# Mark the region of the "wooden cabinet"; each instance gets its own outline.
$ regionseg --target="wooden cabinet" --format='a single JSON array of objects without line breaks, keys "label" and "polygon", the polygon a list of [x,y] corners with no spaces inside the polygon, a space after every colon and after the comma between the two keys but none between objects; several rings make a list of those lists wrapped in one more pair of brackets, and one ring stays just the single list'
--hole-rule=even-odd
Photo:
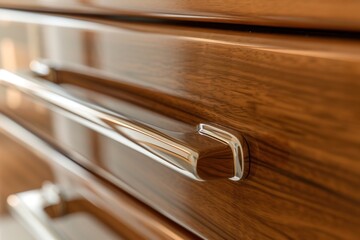
[{"label": "wooden cabinet", "polygon": [[[199,237],[209,239],[355,239],[359,236],[360,212],[359,204],[360,166],[359,160],[360,148],[360,42],[355,35],[330,32],[307,32],[258,29],[254,32],[227,26],[187,24],[139,20],[107,19],[82,16],[66,16],[5,10],[0,10],[2,35],[0,41],[9,40],[17,51],[13,59],[26,59],[30,67],[2,70],[0,77],[0,111],[26,128],[86,170],[86,174],[93,175],[105,182],[104,189],[126,192],[151,208],[157,219],[183,238]],[[216,149],[218,154],[206,162],[214,179],[196,179],[186,176],[193,166],[178,163],[178,157],[168,165],[154,159],[150,152],[164,158],[164,151],[157,151],[170,135],[174,148],[188,147],[200,155],[204,154],[203,149]],[[232,181],[229,177],[233,172],[232,153],[224,141],[219,146],[214,141],[219,139],[199,137],[199,123],[216,126],[240,140],[248,154],[250,173],[241,181]],[[124,131],[120,127],[126,119],[133,120],[152,141],[136,141],[130,139],[139,149],[120,139],[129,138],[133,124]],[[332,28],[332,22],[323,18],[323,22],[319,21],[300,26]],[[28,29],[27,38],[17,38],[9,29]],[[174,149],[163,148],[172,156],[176,155]],[[18,97],[17,104],[10,103],[13,95]],[[338,12],[333,17],[339,28]],[[180,166],[185,173],[173,170]],[[233,8],[233,12],[247,9]],[[339,3],[330,2],[329,7]],[[277,25],[276,21],[265,21]],[[110,202],[116,207],[118,203]]]}]

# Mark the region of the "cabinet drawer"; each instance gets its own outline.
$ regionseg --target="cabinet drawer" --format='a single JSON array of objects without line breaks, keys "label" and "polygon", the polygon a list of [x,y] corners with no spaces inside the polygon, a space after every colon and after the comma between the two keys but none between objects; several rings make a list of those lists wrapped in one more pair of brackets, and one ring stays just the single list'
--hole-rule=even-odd
[{"label": "cabinet drawer", "polygon": [[[328,36],[309,36],[259,33],[196,28],[149,23],[92,22],[86,19],[80,20],[43,15],[19,13],[7,17],[8,22],[3,28],[29,28],[38,36],[25,41],[25,46],[35,46],[31,52],[23,51],[30,61],[36,59],[50,68],[50,76],[33,64],[37,73],[55,82],[69,94],[85,101],[119,113],[123,110],[116,101],[127,101],[192,126],[205,122],[217,124],[241,133],[249,144],[250,158],[250,173],[246,180],[237,182],[224,179],[200,182],[193,180],[157,163],[135,154],[130,158],[125,157],[126,153],[119,143],[81,124],[62,132],[75,143],[84,144],[82,152],[77,145],[63,146],[55,139],[50,140],[71,154],[72,158],[113,183],[129,192],[169,218],[205,238],[243,238],[254,239],[271,237],[276,238],[342,238],[355,239],[359,234],[359,183],[360,116],[359,85],[360,42],[356,39]],[[10,107],[5,97],[2,111],[15,115],[32,129],[52,138],[59,124],[40,124],[22,111]],[[39,108],[48,113],[54,110],[43,103]],[[101,145],[101,153],[86,154],[88,149],[98,149]],[[20,91],[21,99],[38,102]],[[16,36],[7,36],[21,47],[23,43],[17,43]]]},{"label": "cabinet drawer", "polygon": [[7,200],[10,212],[38,239],[108,239],[197,239],[198,237],[173,223],[113,186],[96,177],[78,165],[37,136],[5,115],[0,114],[1,123],[0,128],[1,139],[11,136],[12,140],[8,139],[18,151],[28,154],[28,161],[33,161],[32,165],[44,166],[44,169],[37,169],[37,172],[47,172],[52,178],[44,178],[44,184],[42,188],[13,194],[9,196]]}]

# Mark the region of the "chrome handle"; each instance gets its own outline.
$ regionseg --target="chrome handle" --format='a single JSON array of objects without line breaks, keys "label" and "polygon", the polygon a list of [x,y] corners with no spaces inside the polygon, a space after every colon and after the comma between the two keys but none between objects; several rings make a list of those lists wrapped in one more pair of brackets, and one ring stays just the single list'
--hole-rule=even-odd
[{"label": "chrome handle", "polygon": [[69,95],[59,86],[50,82],[19,75],[5,70],[0,70],[0,84],[15,88],[20,91],[32,96],[58,110],[64,111],[76,121],[127,146],[180,173],[197,180],[204,180],[220,178],[227,178],[236,181],[246,177],[248,170],[248,152],[247,145],[243,137],[234,131],[210,124],[200,124],[191,132],[185,132],[181,133],[153,126],[129,119],[125,116],[101,107],[88,103]]},{"label": "chrome handle", "polygon": [[11,195],[7,198],[7,202],[8,208],[11,214],[29,231],[35,236],[39,239],[54,240],[59,240],[66,239],[51,225],[51,221],[44,209],[51,204],[61,204],[60,195],[58,195],[57,203],[52,200],[54,199],[49,199],[46,195],[42,189],[40,190],[34,190]]},{"label": "chrome handle", "polygon": [[[122,239],[121,232],[111,230],[111,227],[107,226],[106,222],[102,222],[102,218],[90,213],[94,209],[88,209],[89,213],[86,212],[85,208],[96,208],[96,206],[86,199],[80,198],[67,199],[63,198],[57,185],[50,183],[45,183],[42,189],[28,191],[10,195],[7,199],[7,206],[12,216],[18,221],[36,238],[42,240],[61,240],[78,238],[87,234],[80,230],[62,226],[68,221],[67,225],[71,227],[75,220],[69,222],[69,217],[74,219],[74,214],[76,214],[77,223],[81,218],[81,225],[92,223],[90,231],[92,230],[98,234],[100,229],[102,235],[107,239]],[[53,218],[58,220],[62,218],[63,222],[59,227],[59,221],[53,221]],[[97,219],[93,223],[91,219]],[[108,213],[101,212],[103,215]]]}]

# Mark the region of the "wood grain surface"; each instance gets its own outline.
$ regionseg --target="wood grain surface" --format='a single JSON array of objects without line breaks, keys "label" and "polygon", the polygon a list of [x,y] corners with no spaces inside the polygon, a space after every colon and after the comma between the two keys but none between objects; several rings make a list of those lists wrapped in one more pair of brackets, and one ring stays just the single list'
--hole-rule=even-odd
[{"label": "wood grain surface", "polygon": [[[200,122],[213,122],[236,130],[244,134],[250,146],[251,162],[250,175],[244,182],[236,183],[227,180],[204,182],[195,182],[177,174],[162,166],[127,150],[117,143],[82,126],[67,128],[68,136],[96,136],[96,144],[91,145],[96,152],[97,160],[90,155],[87,163],[94,172],[101,167],[117,177],[116,184],[123,188],[130,188],[137,197],[176,222],[205,238],[220,239],[357,239],[359,235],[360,195],[358,190],[360,185],[360,98],[360,40],[331,37],[272,34],[205,29],[157,24],[123,23],[106,22],[98,23],[77,20],[57,21],[62,18],[41,17],[42,21],[47,20],[48,24],[44,27],[36,14],[12,14],[14,20],[1,28],[33,28],[42,34],[27,46],[41,46],[33,57],[45,59],[57,69],[58,81],[66,84],[68,91],[76,95],[73,84],[134,102],[194,125]],[[106,100],[84,91],[80,97],[118,111],[115,101]],[[38,125],[35,129],[49,136],[54,135]],[[30,15],[32,24],[18,23],[27,19]],[[80,147],[74,144],[69,151],[79,151]],[[22,117],[21,112],[10,111]]]},{"label": "wood grain surface", "polygon": [[[88,172],[68,158],[64,157],[59,160],[59,153],[51,146],[47,146],[41,145],[41,149],[37,146],[39,138],[29,139],[27,135],[24,139],[15,128],[10,131],[1,129],[1,139],[9,148],[2,150],[3,155],[14,161],[18,161],[19,156],[26,155],[26,161],[32,162],[31,168],[22,161],[15,169],[11,169],[8,164],[4,164],[5,160],[1,159],[2,166],[7,170],[13,170],[13,175],[8,175],[0,176],[11,183],[15,181],[18,184],[10,184],[4,188],[7,190],[1,193],[2,206],[4,200],[10,194],[14,194],[30,190],[40,190],[44,182],[56,184],[61,191],[63,202],[61,208],[57,204],[49,205],[44,208],[44,212],[52,219],[60,218],[76,213],[85,213],[94,218],[106,228],[113,231],[120,239],[198,239],[197,236],[184,229],[117,188],[113,185],[100,179]],[[85,229],[69,229],[65,232],[71,236],[71,232],[82,231]],[[25,175],[26,181],[20,181],[19,173]],[[49,154],[49,147],[57,154]],[[40,183],[31,185],[36,179]],[[37,173],[34,176],[34,169]],[[49,221],[47,224],[53,224]],[[16,148],[16,152],[12,151]]]},{"label": "wood grain surface", "polygon": [[273,1],[259,0],[248,1],[242,0],[210,0],[206,1],[176,0],[172,1],[160,0],[143,1],[117,0],[99,1],[101,0],[89,1],[80,0],[64,1],[58,0],[54,1],[22,0],[0,0],[0,6],[9,8],[57,12],[80,13],[106,15],[152,17],[167,19],[215,22],[236,23],[254,25],[306,28],[331,29],[340,30],[360,30],[360,3],[356,0],[348,0],[344,1],[336,0],[323,0],[319,1],[303,0],[277,0]]}]

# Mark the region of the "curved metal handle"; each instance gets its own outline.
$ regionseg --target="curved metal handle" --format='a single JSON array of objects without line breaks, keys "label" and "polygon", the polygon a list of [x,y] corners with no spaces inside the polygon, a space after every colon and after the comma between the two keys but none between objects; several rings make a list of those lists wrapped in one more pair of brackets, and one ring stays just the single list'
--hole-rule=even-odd
[{"label": "curved metal handle", "polygon": [[[67,199],[63,198],[60,190],[58,186],[52,183],[46,183],[42,189],[32,190],[11,195],[7,199],[7,206],[12,216],[17,220],[36,238],[42,240],[53,240],[80,239],[89,238],[94,239],[98,238],[105,239],[123,239],[121,231],[112,229],[105,220],[103,221],[104,216],[108,216],[107,212],[102,211],[102,209],[94,211],[95,205],[82,196],[79,198]],[[72,228],[74,223],[82,226],[87,225],[90,229],[85,232],[83,228]],[[110,218],[107,221],[115,221]],[[59,220],[62,222],[59,226]],[[97,237],[93,236],[94,232]],[[84,234],[88,236],[86,238]],[[116,222],[115,224],[120,224]]]},{"label": "curved metal handle", "polygon": [[92,129],[113,139],[141,153],[178,172],[197,180],[203,180],[221,178],[228,178],[235,181],[243,178],[247,175],[248,167],[248,151],[246,142],[238,133],[215,125],[204,124],[200,124],[191,132],[178,132],[151,125],[130,119],[123,115],[95,105],[82,101],[67,94],[62,88],[57,85],[47,81],[34,79],[27,76],[26,77],[3,70],[0,70],[0,84],[13,87],[49,105],[53,108],[65,111],[68,116]]},{"label": "curved metal handle", "polygon": [[57,199],[49,199],[44,193],[43,188],[39,190],[34,190],[15,194],[11,195],[7,198],[7,203],[10,213],[20,222],[33,234],[41,239],[52,240],[61,240],[66,239],[51,225],[51,221],[44,209],[51,204],[61,204],[60,197]]}]

